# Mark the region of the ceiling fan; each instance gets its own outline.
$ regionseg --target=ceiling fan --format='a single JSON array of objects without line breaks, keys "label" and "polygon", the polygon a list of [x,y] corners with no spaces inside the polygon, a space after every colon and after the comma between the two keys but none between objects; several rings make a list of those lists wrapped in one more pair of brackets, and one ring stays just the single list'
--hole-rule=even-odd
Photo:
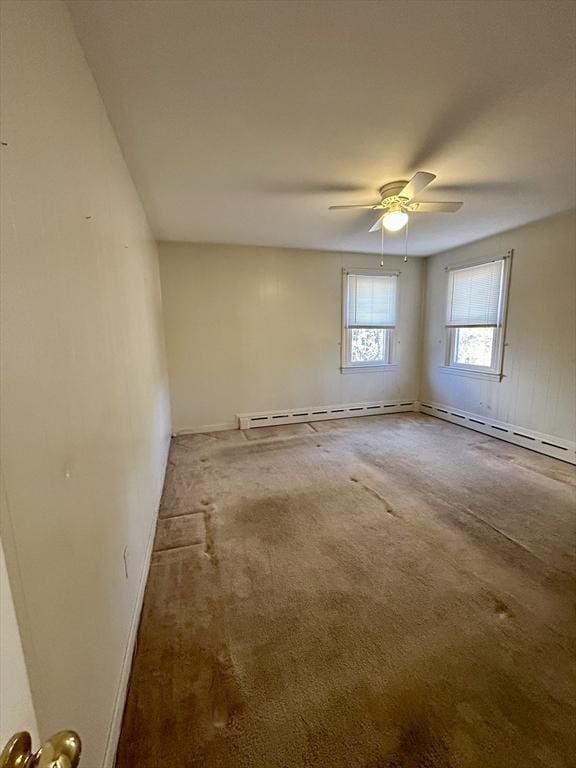
[{"label": "ceiling fan", "polygon": [[408,181],[401,180],[388,183],[380,188],[381,200],[375,204],[330,206],[328,210],[355,209],[370,209],[384,211],[369,231],[374,232],[383,227],[389,231],[394,232],[401,230],[408,222],[409,214],[420,213],[456,212],[462,206],[462,202],[418,202],[413,199],[436,178],[435,174],[419,171]]}]

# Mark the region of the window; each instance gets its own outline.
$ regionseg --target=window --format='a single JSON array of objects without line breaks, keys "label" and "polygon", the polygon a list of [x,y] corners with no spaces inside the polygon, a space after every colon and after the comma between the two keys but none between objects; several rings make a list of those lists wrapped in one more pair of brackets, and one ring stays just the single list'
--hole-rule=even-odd
[{"label": "window", "polygon": [[342,371],[372,370],[391,365],[393,336],[396,321],[397,273],[358,271],[356,273],[344,271],[343,302]]},{"label": "window", "polygon": [[504,324],[506,312],[506,297],[510,258],[506,257],[469,266],[449,268],[448,275],[447,340],[447,366],[461,371],[490,374],[500,377],[502,368]]}]

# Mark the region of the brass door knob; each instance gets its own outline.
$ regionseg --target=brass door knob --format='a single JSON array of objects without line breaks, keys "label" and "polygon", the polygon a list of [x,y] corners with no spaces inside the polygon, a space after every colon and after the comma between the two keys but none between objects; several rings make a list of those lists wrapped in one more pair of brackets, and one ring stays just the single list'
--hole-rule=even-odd
[{"label": "brass door knob", "polygon": [[60,731],[48,739],[36,752],[32,754],[32,745],[30,733],[24,731],[14,735],[5,746],[0,756],[0,768],[76,768],[79,764],[81,748],[81,739],[75,731]]}]

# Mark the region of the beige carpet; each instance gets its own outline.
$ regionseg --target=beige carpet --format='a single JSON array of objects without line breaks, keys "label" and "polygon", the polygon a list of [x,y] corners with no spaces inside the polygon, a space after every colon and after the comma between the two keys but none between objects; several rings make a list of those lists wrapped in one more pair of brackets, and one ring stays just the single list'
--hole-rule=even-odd
[{"label": "beige carpet", "polygon": [[181,437],[173,441],[119,751],[119,768],[301,768],[572,768],[576,765],[575,474],[572,466],[423,415],[404,414]]}]

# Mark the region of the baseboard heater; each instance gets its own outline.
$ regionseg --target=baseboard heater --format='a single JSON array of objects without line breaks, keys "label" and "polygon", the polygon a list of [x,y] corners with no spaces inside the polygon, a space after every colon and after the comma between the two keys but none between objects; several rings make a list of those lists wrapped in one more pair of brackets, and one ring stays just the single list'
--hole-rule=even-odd
[{"label": "baseboard heater", "polygon": [[387,402],[380,401],[326,406],[318,406],[307,408],[297,408],[286,410],[244,414],[238,415],[240,429],[248,429],[267,426],[344,418],[414,411],[418,409],[418,401],[410,400],[405,401]]},{"label": "baseboard heater", "polygon": [[474,413],[463,411],[443,404],[406,399],[393,402],[379,401],[283,410],[238,415],[239,428],[244,430],[253,428],[283,424],[289,424],[391,413],[410,412],[421,412],[482,433],[561,460],[576,465],[576,443],[568,440],[492,419]]},{"label": "baseboard heater", "polygon": [[576,465],[576,443],[571,441],[487,418],[476,414],[452,408],[446,405],[430,402],[419,402],[419,410],[430,415],[520,446],[567,462]]}]

